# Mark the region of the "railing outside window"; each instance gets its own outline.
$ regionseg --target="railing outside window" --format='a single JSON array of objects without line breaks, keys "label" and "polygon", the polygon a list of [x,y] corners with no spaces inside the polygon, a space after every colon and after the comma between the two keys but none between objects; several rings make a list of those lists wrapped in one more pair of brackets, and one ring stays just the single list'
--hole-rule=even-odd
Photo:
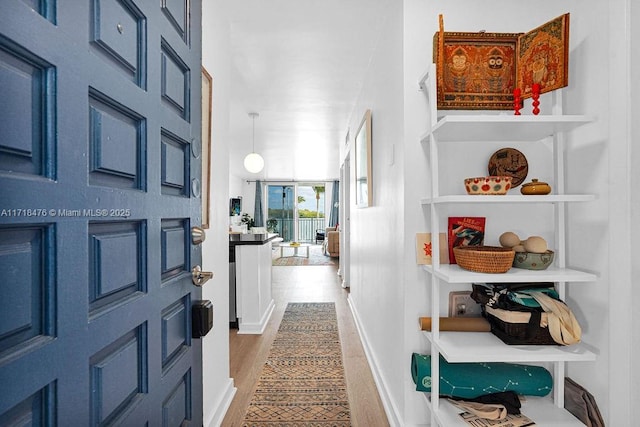
[{"label": "railing outside window", "polygon": [[[298,218],[298,237],[297,241],[308,243],[315,243],[316,235],[316,231],[319,230],[324,231],[326,226],[325,223],[325,218]],[[296,240],[294,237],[294,223],[295,219],[285,219],[277,218],[277,224],[275,230],[285,241],[292,241]]]}]

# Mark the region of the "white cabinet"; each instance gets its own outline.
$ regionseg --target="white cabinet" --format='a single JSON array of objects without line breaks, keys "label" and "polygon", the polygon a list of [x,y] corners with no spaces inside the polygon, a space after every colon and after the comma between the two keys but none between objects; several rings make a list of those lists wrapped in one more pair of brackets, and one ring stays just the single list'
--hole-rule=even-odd
[{"label": "white cabinet", "polygon": [[275,307],[275,302],[272,296],[272,245],[271,240],[257,244],[235,245],[236,257],[236,302],[238,322],[238,334],[262,334],[266,327]]},{"label": "white cabinet", "polygon": [[[546,363],[553,365],[554,388],[553,396],[545,398],[529,398],[523,403],[522,412],[541,426],[582,426],[581,422],[564,410],[564,382],[566,362],[594,361],[597,355],[584,343],[568,346],[509,346],[490,333],[439,332],[440,292],[447,292],[447,285],[480,282],[554,282],[563,300],[567,282],[592,282],[597,279],[595,274],[566,267],[565,217],[567,203],[587,202],[596,199],[592,194],[566,194],[564,188],[564,133],[592,121],[590,117],[579,115],[561,115],[561,91],[553,92],[552,115],[516,115],[506,112],[491,114],[451,114],[438,117],[436,101],[435,65],[418,82],[428,99],[431,119],[429,129],[421,138],[421,142],[428,145],[428,154],[431,173],[431,194],[420,200],[424,210],[430,214],[430,229],[433,234],[442,231],[444,208],[452,205],[471,206],[490,205],[502,211],[521,204],[553,204],[555,256],[554,265],[543,271],[512,269],[503,274],[487,274],[470,272],[455,265],[439,263],[439,239],[432,239],[433,265],[423,267],[431,280],[431,294],[432,332],[424,332],[425,337],[431,344],[432,378],[439,378],[438,356],[442,355],[448,362],[483,362]],[[552,139],[553,175],[553,194],[542,196],[522,196],[514,190],[503,196],[467,196],[462,184],[457,194],[440,194],[441,180],[439,151],[442,144],[452,143],[471,144],[507,141],[511,144],[529,144]],[[460,412],[443,399],[431,400],[427,394],[427,401],[432,413],[432,425],[449,426],[466,425],[456,413]],[[432,381],[432,396],[439,395],[439,381]]]}]

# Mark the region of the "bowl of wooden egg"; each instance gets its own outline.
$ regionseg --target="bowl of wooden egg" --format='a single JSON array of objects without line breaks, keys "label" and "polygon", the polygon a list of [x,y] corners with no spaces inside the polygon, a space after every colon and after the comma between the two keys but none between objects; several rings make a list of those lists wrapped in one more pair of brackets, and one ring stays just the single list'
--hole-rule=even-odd
[{"label": "bowl of wooden egg", "polygon": [[521,240],[518,235],[512,232],[504,232],[499,239],[501,246],[514,249],[515,254],[512,266],[515,268],[519,268],[533,270],[545,270],[553,263],[554,257],[554,252],[548,249],[545,239],[539,236],[533,236],[529,237],[525,240]]}]

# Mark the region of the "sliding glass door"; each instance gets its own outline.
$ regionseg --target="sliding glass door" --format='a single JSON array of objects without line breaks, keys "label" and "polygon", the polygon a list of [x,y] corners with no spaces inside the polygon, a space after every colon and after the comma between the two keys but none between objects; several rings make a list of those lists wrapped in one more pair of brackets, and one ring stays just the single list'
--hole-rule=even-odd
[{"label": "sliding glass door", "polygon": [[270,231],[278,233],[286,241],[296,241],[308,243],[318,242],[317,231],[324,231],[325,225],[325,183],[295,183],[293,184],[268,184],[267,189],[267,226]]},{"label": "sliding glass door", "polygon": [[298,235],[301,241],[311,243],[319,242],[317,233],[321,232],[322,240],[324,239],[325,223],[325,187],[324,183],[299,183],[297,186],[297,199],[298,203],[297,224]]},{"label": "sliding glass door", "polygon": [[270,231],[277,233],[286,241],[296,241],[295,222],[295,186],[291,185],[268,185],[267,198],[267,226]]}]

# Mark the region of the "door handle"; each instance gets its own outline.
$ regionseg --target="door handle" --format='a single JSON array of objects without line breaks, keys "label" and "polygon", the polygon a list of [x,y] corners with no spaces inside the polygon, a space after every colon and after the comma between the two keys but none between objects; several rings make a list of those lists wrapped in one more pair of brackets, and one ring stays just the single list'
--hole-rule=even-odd
[{"label": "door handle", "polygon": [[207,281],[213,278],[213,272],[202,271],[200,265],[195,265],[192,270],[192,280],[193,284],[199,287],[203,286]]},{"label": "door handle", "polygon": [[206,237],[206,233],[205,230],[200,227],[196,226],[195,226],[191,228],[191,234],[192,244],[197,245],[198,245],[205,241]]}]

